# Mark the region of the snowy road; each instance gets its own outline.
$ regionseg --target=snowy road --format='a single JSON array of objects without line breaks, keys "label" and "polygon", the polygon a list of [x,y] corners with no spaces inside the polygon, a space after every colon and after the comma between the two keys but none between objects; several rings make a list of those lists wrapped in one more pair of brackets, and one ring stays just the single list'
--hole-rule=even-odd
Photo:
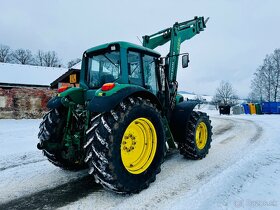
[{"label": "snowy road", "polygon": [[212,147],[209,154],[205,159],[197,161],[187,160],[177,153],[170,155],[163,164],[161,173],[157,177],[156,182],[152,183],[149,188],[136,195],[127,196],[119,195],[106,191],[88,177],[86,171],[76,172],[67,172],[53,166],[41,156],[41,152],[36,149],[38,125],[40,121],[36,120],[0,120],[0,209],[30,209],[41,208],[84,209],[203,209],[234,209],[239,208],[247,209],[262,208],[279,209],[280,205],[278,185],[280,187],[280,144],[279,140],[280,126],[280,116],[274,115],[264,116],[219,116],[214,112],[210,112],[214,133]]}]

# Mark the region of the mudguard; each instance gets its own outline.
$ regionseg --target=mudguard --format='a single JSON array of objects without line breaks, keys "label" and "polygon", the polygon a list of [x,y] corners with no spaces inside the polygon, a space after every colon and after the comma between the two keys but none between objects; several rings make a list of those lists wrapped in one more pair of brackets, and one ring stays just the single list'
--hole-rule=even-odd
[{"label": "mudguard", "polygon": [[198,103],[199,102],[193,101],[185,101],[176,105],[172,113],[170,124],[170,128],[173,135],[175,141],[178,142],[183,141],[185,137],[186,133],[186,128],[188,120],[189,122],[191,112],[192,112],[194,108]]},{"label": "mudguard", "polygon": [[104,95],[98,96],[99,95],[94,96],[88,105],[88,110],[92,112],[96,112],[100,113],[104,112],[108,112],[114,108],[121,102],[126,98],[130,96],[139,96],[141,97],[150,99],[153,103],[157,104],[159,108],[163,108],[162,107],[155,95],[141,87],[133,86],[129,86],[119,90],[115,93],[109,96],[102,96]]},{"label": "mudguard", "polygon": [[57,96],[52,98],[48,101],[47,106],[47,108],[52,109],[58,108],[62,106],[63,105],[61,100],[62,98]]},{"label": "mudguard", "polygon": [[47,106],[50,109],[58,108],[62,106],[66,106],[67,107],[69,103],[68,104],[69,100],[72,101],[77,104],[84,104],[84,89],[75,87],[72,87],[52,98],[48,101]]}]

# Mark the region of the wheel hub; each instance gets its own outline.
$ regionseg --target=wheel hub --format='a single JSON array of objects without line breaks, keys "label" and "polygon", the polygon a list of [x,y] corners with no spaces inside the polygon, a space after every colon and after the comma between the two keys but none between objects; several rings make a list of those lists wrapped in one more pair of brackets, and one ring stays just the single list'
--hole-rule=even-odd
[{"label": "wheel hub", "polygon": [[139,174],[145,171],[151,164],[156,152],[157,142],[157,137],[155,128],[151,121],[146,118],[138,118],[131,122],[125,131],[122,139],[121,146],[121,156],[123,164],[126,170],[133,174]]},{"label": "wheel hub", "polygon": [[197,127],[196,130],[196,144],[198,148],[198,149],[202,150],[205,146],[207,142],[208,137],[208,133],[206,124],[204,122],[200,122]]}]

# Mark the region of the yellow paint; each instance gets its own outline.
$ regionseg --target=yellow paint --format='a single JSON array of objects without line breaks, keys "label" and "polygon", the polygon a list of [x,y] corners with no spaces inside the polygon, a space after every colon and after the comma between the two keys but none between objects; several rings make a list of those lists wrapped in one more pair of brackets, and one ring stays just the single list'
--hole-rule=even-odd
[{"label": "yellow paint", "polygon": [[153,160],[156,153],[157,145],[157,136],[155,128],[151,121],[146,118],[138,118],[131,122],[125,131],[122,139],[121,146],[120,151],[121,149],[121,157],[123,164],[127,171],[133,174],[140,174],[147,170],[151,164]]},{"label": "yellow paint", "polygon": [[208,132],[206,124],[204,122],[200,122],[196,128],[196,135],[195,133],[196,144],[199,150],[200,148],[200,150],[204,149],[205,146],[207,142],[208,136]]}]

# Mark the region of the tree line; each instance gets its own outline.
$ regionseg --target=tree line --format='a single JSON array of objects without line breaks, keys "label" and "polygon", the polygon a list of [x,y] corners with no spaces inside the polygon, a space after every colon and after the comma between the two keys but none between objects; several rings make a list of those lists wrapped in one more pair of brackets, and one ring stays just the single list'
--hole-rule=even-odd
[{"label": "tree line", "polygon": [[[21,49],[12,50],[9,46],[1,44],[0,45],[0,62],[5,63],[9,63],[27,65],[45,66],[48,67],[65,67],[55,51],[48,51],[38,50],[37,53],[33,54],[30,49],[25,49],[19,48]],[[69,68],[73,66],[81,61],[82,60],[78,58],[70,60],[67,64],[68,69]]]},{"label": "tree line", "polygon": [[[247,101],[255,103],[268,102],[275,102],[280,101],[280,47],[271,53],[266,55],[262,63],[256,70],[251,81],[251,92],[249,93]],[[232,86],[229,82],[222,81],[217,89],[212,101],[212,104],[216,105],[216,107],[219,105],[228,105],[232,106],[238,103],[238,97],[235,91]]]},{"label": "tree line", "polygon": [[249,95],[249,100],[253,102],[275,102],[280,100],[280,87],[279,89],[280,83],[280,49],[275,49],[273,53],[267,55],[264,59],[262,64],[257,68],[255,74],[254,72],[253,78],[251,82],[251,91]]}]

